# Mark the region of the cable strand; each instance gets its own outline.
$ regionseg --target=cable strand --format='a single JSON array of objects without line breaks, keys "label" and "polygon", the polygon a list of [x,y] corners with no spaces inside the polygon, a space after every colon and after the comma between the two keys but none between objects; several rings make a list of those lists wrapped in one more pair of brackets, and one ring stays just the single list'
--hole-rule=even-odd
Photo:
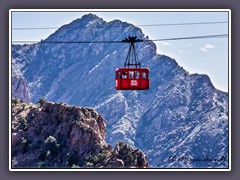
[{"label": "cable strand", "polygon": [[[12,41],[12,43],[26,43],[31,44],[35,43],[48,44],[46,43],[53,44],[62,43],[71,44],[75,44],[73,43],[79,44],[83,44],[106,43],[127,43],[129,42],[117,41],[46,41],[48,40],[40,41],[30,41],[18,40],[14,40],[16,41]],[[166,38],[149,40],[147,39],[142,41],[136,42],[136,43],[156,41],[172,41],[181,40],[198,39],[215,38],[221,38],[228,37],[228,34],[217,34],[213,35],[197,36],[184,37],[182,37]]]}]

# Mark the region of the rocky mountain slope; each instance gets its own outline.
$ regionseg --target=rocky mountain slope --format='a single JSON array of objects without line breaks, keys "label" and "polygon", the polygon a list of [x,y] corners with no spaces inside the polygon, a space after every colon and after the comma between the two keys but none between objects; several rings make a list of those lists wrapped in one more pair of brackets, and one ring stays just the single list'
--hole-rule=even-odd
[{"label": "rocky mountain slope", "polygon": [[117,143],[113,150],[112,146],[105,143],[106,127],[106,121],[94,109],[72,106],[62,103],[61,104],[46,102],[42,100],[37,104],[30,104],[22,103],[16,99],[12,101],[12,164],[13,168],[148,168],[148,163],[146,157],[139,149],[135,149],[128,145],[121,142]]},{"label": "rocky mountain slope", "polygon": [[22,74],[21,70],[22,64],[16,64],[14,59],[13,58],[12,65],[12,95],[13,97],[17,97],[21,99],[21,100],[25,102],[29,102],[30,100],[30,96],[27,82],[23,75]]},{"label": "rocky mountain slope", "polygon": [[102,114],[107,121],[107,128],[106,141],[114,146],[120,140],[142,149],[148,155],[150,165],[154,167],[228,167],[228,161],[200,163],[193,162],[181,163],[175,162],[169,163],[168,160],[171,155],[184,156],[190,156],[194,158],[201,158],[208,155],[212,158],[217,158],[223,155],[228,157],[228,93],[222,92],[216,89],[207,75],[190,74],[177,64],[176,60],[164,55],[157,55],[155,44],[150,41],[137,43],[136,47],[142,66],[150,68],[150,89],[146,91],[115,91],[115,69],[123,66],[128,50],[129,45],[124,43],[47,43],[49,41],[120,41],[130,35],[145,40],[145,36],[141,30],[131,24],[117,20],[106,22],[102,19],[92,14],[88,14],[62,27],[46,39],[36,44],[28,45],[13,45],[12,50],[12,57],[16,67],[20,67],[20,71],[27,80],[31,101],[36,102],[39,98],[44,97],[49,101],[58,102],[62,101],[72,105],[92,107]]}]

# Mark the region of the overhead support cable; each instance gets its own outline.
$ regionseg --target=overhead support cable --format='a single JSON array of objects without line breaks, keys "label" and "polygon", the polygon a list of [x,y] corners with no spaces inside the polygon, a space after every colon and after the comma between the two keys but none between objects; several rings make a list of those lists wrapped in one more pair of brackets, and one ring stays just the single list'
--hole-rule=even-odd
[{"label": "overhead support cable", "polygon": [[[181,26],[198,25],[202,25],[219,24],[225,24],[229,22],[227,21],[215,21],[211,22],[198,22],[180,23],[169,23],[155,24],[151,24],[135,25],[133,26],[140,27],[153,27],[170,26]],[[13,27],[12,30],[45,30],[58,29],[61,27]],[[88,28],[97,28],[114,27],[118,28],[123,27],[128,27],[129,25],[118,26],[110,25],[106,25],[104,26],[97,26],[93,27],[89,26],[90,27],[86,26],[69,27],[69,28],[70,29],[74,29],[83,28],[81,29]],[[68,27],[64,27],[64,28],[68,28]]]},{"label": "overhead support cable", "polygon": [[[49,41],[45,40],[39,41],[21,40],[13,40],[12,43],[18,43],[25,44],[23,43],[30,44],[36,43],[49,44],[56,44],[60,43],[71,44],[83,44],[100,43],[128,43],[130,42],[120,41]],[[153,41],[170,41],[183,40],[196,39],[200,39],[217,38],[224,38],[228,37],[228,34],[217,34],[213,35],[208,35],[198,36],[180,37],[168,38],[154,39],[152,40],[148,39],[135,42],[138,43]]]}]

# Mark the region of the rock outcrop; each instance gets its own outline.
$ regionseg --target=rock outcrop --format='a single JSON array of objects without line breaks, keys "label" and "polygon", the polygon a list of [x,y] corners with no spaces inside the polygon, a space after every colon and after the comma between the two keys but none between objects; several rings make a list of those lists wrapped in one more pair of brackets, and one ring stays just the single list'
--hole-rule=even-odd
[{"label": "rock outcrop", "polygon": [[16,99],[12,100],[12,167],[15,168],[94,168],[147,168],[148,166],[147,158],[145,156],[139,149],[135,149],[126,144],[119,142],[113,150],[112,146],[105,143],[106,129],[106,122],[101,115],[91,108],[87,108],[72,106],[62,103],[50,103],[42,99],[36,104],[31,104],[23,103]]},{"label": "rock outcrop", "polygon": [[17,77],[18,76],[14,76],[13,78],[12,76],[12,96],[20,99],[24,102],[29,102],[30,100],[29,92],[27,87],[27,83],[25,78],[21,76]]},{"label": "rock outcrop", "polygon": [[12,93],[12,97],[17,98],[24,102],[30,102],[30,95],[28,87],[28,84],[26,79],[23,75],[21,71],[21,65],[16,62],[16,60],[13,60],[12,63]]}]

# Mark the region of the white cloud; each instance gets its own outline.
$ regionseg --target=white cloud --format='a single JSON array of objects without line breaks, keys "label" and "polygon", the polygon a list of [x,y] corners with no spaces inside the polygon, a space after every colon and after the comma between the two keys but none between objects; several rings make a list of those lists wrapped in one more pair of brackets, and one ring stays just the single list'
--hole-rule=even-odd
[{"label": "white cloud", "polygon": [[216,47],[212,44],[211,44],[208,43],[204,46],[209,49],[211,48],[215,48]]},{"label": "white cloud", "polygon": [[209,52],[208,51],[206,48],[200,47],[200,50],[205,52]]},{"label": "white cloud", "polygon": [[215,48],[216,47],[212,44],[208,43],[206,44],[202,47],[200,47],[200,50],[206,52],[208,52],[210,48],[211,49]]},{"label": "white cloud", "polygon": [[165,41],[161,41],[160,44],[164,46],[171,46],[173,45]]}]

